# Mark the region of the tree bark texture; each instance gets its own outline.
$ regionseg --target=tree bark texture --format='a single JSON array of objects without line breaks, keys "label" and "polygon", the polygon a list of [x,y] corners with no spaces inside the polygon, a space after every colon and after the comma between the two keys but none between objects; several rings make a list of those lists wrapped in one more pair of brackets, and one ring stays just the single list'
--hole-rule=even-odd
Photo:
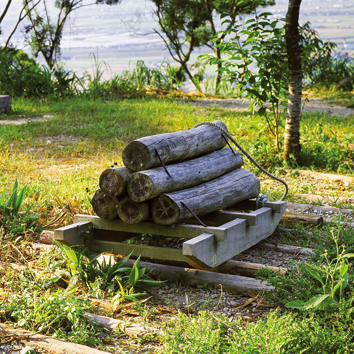
[{"label": "tree bark texture", "polygon": [[167,166],[170,177],[162,167],[134,173],[128,180],[127,185],[127,192],[131,199],[137,202],[141,202],[148,199],[152,199],[162,193],[175,191],[188,188],[213,179],[225,174],[242,166],[243,162],[242,156],[235,150],[227,148],[213,152],[209,154],[190,160]]},{"label": "tree bark texture", "polygon": [[133,224],[141,222],[145,220],[149,217],[149,206],[147,202],[141,202],[143,203],[136,202],[132,200],[128,197],[124,197],[119,203],[117,208],[118,214],[122,221],[128,224]]},{"label": "tree bark texture", "polygon": [[114,196],[108,196],[100,189],[98,189],[95,193],[92,199],[92,206],[94,211],[100,218],[108,220],[112,220],[118,218],[117,208],[119,203],[118,199]]},{"label": "tree bark texture", "polygon": [[[131,142],[126,146],[122,153],[123,162],[126,167],[135,172],[146,170],[162,165],[156,151],[157,151],[164,164],[167,164],[175,161],[188,159],[222,149],[226,145],[226,141],[221,132],[215,127],[204,125],[189,130],[144,137]],[[227,131],[226,125],[220,121],[213,122]]]},{"label": "tree bark texture", "polygon": [[128,179],[132,174],[133,172],[127,168],[123,166],[124,167],[109,168],[102,172],[99,179],[99,184],[100,188],[106,195],[111,196],[117,196],[121,195],[126,194],[126,183]]},{"label": "tree bark texture", "polygon": [[244,169],[237,169],[213,180],[194,187],[175,192],[162,194],[153,200],[151,212],[154,222],[161,225],[172,225],[182,220],[193,216],[185,206],[187,206],[195,215],[204,215],[230,206],[243,200],[256,197],[260,191],[260,180],[251,172]]},{"label": "tree bark texture", "polygon": [[284,160],[288,161],[290,156],[292,153],[297,161],[299,161],[300,155],[300,126],[301,108],[302,86],[302,78],[301,55],[299,41],[299,34],[298,23],[301,0],[289,0],[288,11],[286,17],[286,30],[285,35],[287,52],[289,75],[289,89],[288,106],[285,129],[284,136]]}]

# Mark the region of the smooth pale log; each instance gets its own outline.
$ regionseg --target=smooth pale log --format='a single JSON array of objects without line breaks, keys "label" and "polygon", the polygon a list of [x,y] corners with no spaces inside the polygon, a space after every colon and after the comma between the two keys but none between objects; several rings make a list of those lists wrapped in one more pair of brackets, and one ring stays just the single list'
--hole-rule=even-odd
[{"label": "smooth pale log", "polygon": [[90,321],[98,324],[98,325],[111,331],[115,331],[118,329],[123,332],[129,335],[135,335],[150,332],[162,334],[162,331],[147,326],[143,326],[136,324],[130,324],[126,326],[127,322],[120,320],[104,316],[94,314],[86,312],[84,312],[84,317]]},{"label": "smooth pale log", "polygon": [[[290,211],[302,210],[311,211],[318,210],[316,211],[330,212],[334,214],[343,214],[350,215],[353,213],[353,209],[337,208],[338,207],[323,206],[307,204],[292,203],[288,203],[287,208]],[[346,199],[346,203],[349,203],[352,199],[352,203],[354,203],[354,198],[348,198],[350,199]]]},{"label": "smooth pale log", "polygon": [[139,203],[132,200],[128,197],[124,197],[119,203],[117,209],[118,215],[122,221],[128,224],[135,224],[147,220],[149,216],[149,206],[147,202],[143,202]]},{"label": "smooth pale log", "polygon": [[124,167],[109,168],[102,172],[99,179],[99,184],[100,188],[103,192],[105,194],[109,196],[117,196],[126,194],[126,183],[128,179],[132,174],[133,172],[127,168],[123,166]]},{"label": "smooth pale log", "polygon": [[350,184],[354,184],[354,177],[347,176],[335,174],[320,173],[307,170],[293,170],[297,172],[302,176],[308,176],[316,179],[325,180],[336,182],[341,182]]},{"label": "smooth pale log", "polygon": [[51,244],[53,243],[54,233],[53,231],[45,230],[43,230],[40,235],[39,240],[40,243],[47,244]]},{"label": "smooth pale log", "polygon": [[98,189],[95,193],[92,199],[92,206],[94,211],[100,218],[108,220],[112,220],[118,218],[117,208],[119,203],[118,199],[114,196],[109,196],[104,193],[101,189]]},{"label": "smooth pale log", "polygon": [[282,217],[280,221],[292,223],[297,222],[304,224],[309,224],[318,226],[322,225],[324,221],[322,216],[308,215],[285,212]]},{"label": "smooth pale log", "polygon": [[155,197],[162,193],[175,191],[188,188],[216,178],[242,166],[243,162],[242,156],[235,150],[227,149],[216,151],[198,158],[167,166],[168,171],[171,177],[168,175],[163,167],[148,170],[134,173],[128,180],[127,185],[127,192],[131,199],[137,202],[141,202]]},{"label": "smooth pale log", "polygon": [[0,331],[2,336],[10,336],[14,338],[20,338],[21,343],[29,346],[35,349],[36,351],[43,350],[47,353],[54,354],[63,354],[67,353],[78,354],[109,354],[110,352],[98,350],[94,348],[83,345],[73,343],[58,339],[52,337],[39,334],[32,334],[32,332],[18,328],[14,328],[7,325],[3,323],[0,323]]},{"label": "smooth pale log", "polygon": [[[226,146],[226,141],[220,131],[214,127],[205,125],[187,130],[144,137],[131,142],[126,146],[122,153],[123,164],[132,171],[141,171],[150,169],[162,165],[156,153],[155,148],[165,164],[180,160],[185,160],[209,153],[216,150],[219,150]],[[227,131],[226,125],[220,121],[213,121],[216,124]]]},{"label": "smooth pale log", "polygon": [[267,269],[271,270],[275,273],[279,273],[280,275],[284,275],[287,273],[287,269],[282,267],[268,266],[263,264],[240,261],[230,260],[213,269],[217,270],[215,271],[224,272],[228,272],[232,271],[244,276],[250,276],[252,277],[258,270],[263,269]]},{"label": "smooth pale log", "polygon": [[309,248],[300,247],[288,245],[275,244],[263,243],[259,245],[261,246],[260,247],[268,249],[273,251],[277,251],[287,253],[292,253],[298,254],[304,256],[309,256],[313,254],[313,250]]},{"label": "smooth pale log", "polygon": [[182,202],[192,211],[197,215],[204,215],[230,206],[243,200],[256,197],[260,191],[260,181],[253,173],[248,170],[242,169],[237,169],[213,180],[194,187],[170,193],[165,193],[154,199],[152,203],[152,216],[155,223],[162,225],[171,225],[188,218],[193,216],[181,203]]}]

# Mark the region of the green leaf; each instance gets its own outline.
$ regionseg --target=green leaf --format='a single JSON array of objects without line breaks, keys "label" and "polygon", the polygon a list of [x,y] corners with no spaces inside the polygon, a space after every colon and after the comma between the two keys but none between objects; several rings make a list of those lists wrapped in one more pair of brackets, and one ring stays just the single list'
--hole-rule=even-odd
[{"label": "green leaf", "polygon": [[307,271],[317,280],[322,284],[323,287],[324,285],[323,281],[319,273],[315,271],[315,270],[311,268],[307,268]]},{"label": "green leaf", "polygon": [[316,295],[314,296],[304,304],[304,308],[307,309],[318,309],[323,302],[324,301],[331,296],[329,295],[331,294],[327,294],[323,295]]},{"label": "green leaf", "polygon": [[305,302],[300,300],[296,300],[298,301],[293,301],[286,304],[285,305],[286,308],[290,308],[297,309],[301,311],[305,310],[304,309]]}]

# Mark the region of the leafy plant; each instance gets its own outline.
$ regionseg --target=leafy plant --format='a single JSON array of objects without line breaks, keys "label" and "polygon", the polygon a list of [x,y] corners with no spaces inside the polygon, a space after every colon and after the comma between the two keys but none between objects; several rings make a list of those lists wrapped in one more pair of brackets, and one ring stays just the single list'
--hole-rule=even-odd
[{"label": "leafy plant", "polygon": [[308,272],[313,278],[321,284],[322,294],[318,294],[312,297],[307,301],[303,301],[301,300],[288,302],[285,306],[289,308],[294,308],[303,311],[311,309],[321,309],[333,306],[338,307],[339,303],[346,300],[346,298],[344,291],[347,287],[349,283],[349,266],[348,259],[354,257],[354,253],[345,253],[344,246],[341,252],[339,250],[338,239],[339,237],[334,235],[332,230],[332,237],[335,244],[336,254],[336,258],[330,260],[327,252],[323,255],[325,263],[319,266],[313,264],[309,264]]},{"label": "leafy plant", "polygon": [[113,303],[118,304],[123,300],[135,301],[146,293],[134,293],[135,289],[147,290],[153,287],[157,287],[161,286],[161,282],[153,280],[145,273],[146,269],[140,269],[140,256],[135,262],[131,268],[125,266],[130,256],[129,255],[119,262],[113,263],[111,257],[108,262],[104,257],[102,262],[97,261],[101,254],[92,254],[86,249],[82,250],[75,248],[71,248],[56,241],[66,259],[68,267],[68,271],[59,270],[58,275],[64,275],[70,278],[68,289],[72,289],[77,284],[81,284],[87,289],[91,291],[97,296],[103,296],[107,295],[113,297]]}]

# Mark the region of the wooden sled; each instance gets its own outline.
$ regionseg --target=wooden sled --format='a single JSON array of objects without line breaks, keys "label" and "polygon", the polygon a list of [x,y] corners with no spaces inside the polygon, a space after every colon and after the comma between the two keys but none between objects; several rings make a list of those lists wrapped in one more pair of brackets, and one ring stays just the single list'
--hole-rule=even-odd
[{"label": "wooden sled", "polygon": [[[82,245],[86,247],[92,252],[125,255],[130,254],[156,260],[195,263],[204,267],[216,267],[227,261],[271,235],[275,230],[286,208],[286,202],[282,201],[272,202],[266,202],[263,208],[256,209],[256,200],[249,200],[235,205],[227,210],[218,211],[200,218],[207,226],[198,225],[196,219],[188,219],[183,223],[170,226],[159,225],[147,221],[135,224],[126,224],[120,220],[105,220],[96,216],[86,215],[75,215],[74,224],[55,230],[54,239],[69,246]],[[182,250],[160,247],[124,243],[123,241],[138,234],[149,234],[189,239],[183,243]]]}]

